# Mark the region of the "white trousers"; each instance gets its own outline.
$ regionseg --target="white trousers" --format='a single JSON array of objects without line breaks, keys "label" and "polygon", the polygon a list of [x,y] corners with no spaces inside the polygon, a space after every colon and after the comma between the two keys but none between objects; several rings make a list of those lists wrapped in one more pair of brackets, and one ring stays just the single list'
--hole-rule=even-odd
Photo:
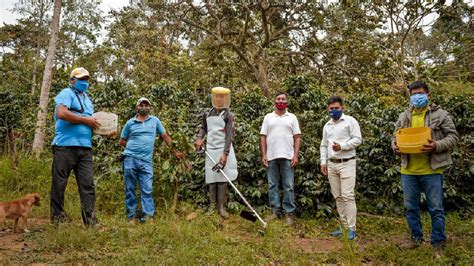
[{"label": "white trousers", "polygon": [[356,168],[356,158],[348,161],[339,163],[334,163],[328,160],[328,177],[331,189],[331,192],[336,202],[337,209],[341,222],[344,227],[356,231],[356,218],[357,212],[355,200],[355,196]]}]

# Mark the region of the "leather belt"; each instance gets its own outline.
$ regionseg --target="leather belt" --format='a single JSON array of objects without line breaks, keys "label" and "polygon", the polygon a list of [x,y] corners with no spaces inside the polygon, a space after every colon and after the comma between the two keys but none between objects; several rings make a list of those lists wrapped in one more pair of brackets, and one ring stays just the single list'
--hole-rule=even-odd
[{"label": "leather belt", "polygon": [[339,163],[346,162],[350,160],[355,159],[355,157],[350,157],[352,158],[341,158],[343,159],[334,158],[328,159],[333,163]]}]

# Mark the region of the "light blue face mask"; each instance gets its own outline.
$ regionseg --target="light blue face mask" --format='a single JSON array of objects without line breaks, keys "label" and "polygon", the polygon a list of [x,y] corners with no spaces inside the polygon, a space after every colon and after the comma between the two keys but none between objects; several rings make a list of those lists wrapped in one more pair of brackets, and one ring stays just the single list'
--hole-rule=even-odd
[{"label": "light blue face mask", "polygon": [[83,80],[75,79],[75,84],[73,85],[76,90],[80,92],[86,92],[89,87],[89,82],[87,80]]},{"label": "light blue face mask", "polygon": [[422,108],[428,105],[428,94],[413,94],[415,95],[411,95],[410,100],[412,105],[416,108]]}]

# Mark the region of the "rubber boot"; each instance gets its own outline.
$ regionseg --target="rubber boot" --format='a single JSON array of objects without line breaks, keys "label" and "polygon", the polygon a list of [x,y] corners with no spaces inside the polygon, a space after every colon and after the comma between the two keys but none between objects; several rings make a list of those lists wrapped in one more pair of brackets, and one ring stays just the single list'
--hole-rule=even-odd
[{"label": "rubber boot", "polygon": [[229,214],[226,210],[225,206],[227,202],[227,196],[228,198],[227,191],[227,183],[223,182],[219,182],[218,184],[217,193],[217,203],[218,211],[221,217],[225,219],[229,218]]},{"label": "rubber boot", "polygon": [[209,206],[206,213],[207,215],[211,215],[215,213],[215,208],[217,200],[217,183],[213,183],[209,184],[209,197],[210,201]]}]

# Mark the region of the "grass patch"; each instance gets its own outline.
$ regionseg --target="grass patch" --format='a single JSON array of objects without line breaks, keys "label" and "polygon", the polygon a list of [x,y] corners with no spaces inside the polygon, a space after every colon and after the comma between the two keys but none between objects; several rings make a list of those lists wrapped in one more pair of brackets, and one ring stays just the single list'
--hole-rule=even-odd
[{"label": "grass patch", "polygon": [[[449,213],[446,220],[448,239],[447,246],[442,257],[435,260],[429,242],[414,250],[404,250],[399,247],[409,236],[405,219],[400,216],[378,216],[362,213],[358,214],[358,237],[356,241],[349,241],[344,238],[332,238],[328,234],[338,226],[336,219],[320,218],[297,219],[295,227],[288,227],[282,219],[271,222],[263,235],[259,223],[252,223],[242,219],[235,213],[223,223],[218,216],[207,216],[193,204],[181,202],[176,214],[170,214],[162,202],[157,200],[157,214],[153,223],[129,225],[125,221],[122,186],[119,177],[108,187],[98,187],[98,198],[97,211],[101,224],[98,228],[88,229],[83,227],[81,223],[79,196],[75,179],[71,175],[66,192],[65,207],[71,221],[56,227],[49,224],[50,160],[21,160],[17,162],[4,157],[0,161],[0,200],[13,199],[34,191],[39,192],[43,199],[41,207],[34,207],[30,216],[30,233],[14,234],[9,230],[0,230],[0,264],[58,263],[164,264],[347,264],[355,265],[365,263],[384,264],[451,264],[474,265],[474,220],[470,214]],[[425,238],[429,240],[430,218],[425,212],[422,217]],[[189,222],[186,218],[192,212],[197,213],[197,217]],[[13,224],[9,220],[5,228],[11,228]]]},{"label": "grass patch", "polygon": [[[337,225],[334,221],[306,219],[298,219],[295,227],[289,227],[281,220],[270,223],[264,234],[260,233],[260,225],[251,223],[235,215],[223,222],[216,216],[206,216],[199,210],[195,210],[198,214],[194,220],[186,221],[186,214],[194,210],[182,210],[175,216],[163,211],[158,213],[153,223],[128,225],[122,215],[107,215],[101,217],[101,227],[86,230],[80,223],[80,217],[69,223],[56,227],[47,223],[36,227],[30,233],[18,235],[20,242],[28,243],[29,249],[2,255],[1,263],[93,263],[101,262],[127,264],[154,264],[158,263],[171,264],[268,264],[274,263],[295,264],[330,263],[345,264],[376,263],[416,264],[450,263],[463,264],[472,264],[474,245],[472,227],[474,222],[470,220],[463,220],[455,213],[447,215],[447,229],[449,240],[443,256],[437,260],[433,260],[433,252],[430,245],[426,243],[414,250],[403,250],[398,246],[408,238],[405,221],[400,217],[391,218],[359,216],[358,241],[349,241],[344,238],[336,239],[329,237],[328,233]],[[423,222],[428,237],[429,218],[423,215]]]}]

